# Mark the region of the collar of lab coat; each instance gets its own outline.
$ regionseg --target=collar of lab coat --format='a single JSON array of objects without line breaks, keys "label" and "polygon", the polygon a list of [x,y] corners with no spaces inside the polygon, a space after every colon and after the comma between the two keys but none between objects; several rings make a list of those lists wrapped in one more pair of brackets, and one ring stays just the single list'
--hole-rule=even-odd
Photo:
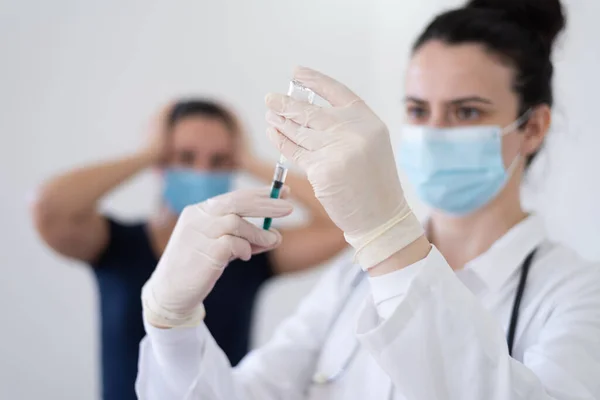
[{"label": "collar of lab coat", "polygon": [[[496,290],[503,286],[510,277],[517,271],[528,254],[546,239],[546,233],[541,219],[534,215],[530,215],[513,227],[484,253],[466,264],[462,270],[456,272],[468,285],[472,291],[487,290]],[[427,231],[429,223],[429,216],[419,219]],[[475,273],[476,281],[469,277],[469,273]]]},{"label": "collar of lab coat", "polygon": [[546,234],[541,220],[535,216],[531,215],[512,228],[502,237],[493,244],[490,249],[465,265],[464,270],[474,272],[484,285],[488,289],[493,291],[498,289],[504,285],[510,277],[520,269],[521,265],[528,254],[541,244],[546,239]]}]

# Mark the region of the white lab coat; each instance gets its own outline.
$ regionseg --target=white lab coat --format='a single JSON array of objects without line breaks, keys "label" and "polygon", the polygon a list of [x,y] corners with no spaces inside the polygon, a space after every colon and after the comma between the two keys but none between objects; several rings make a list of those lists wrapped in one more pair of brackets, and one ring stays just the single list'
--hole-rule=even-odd
[{"label": "white lab coat", "polygon": [[[570,250],[547,241],[539,220],[532,216],[512,229],[488,251],[455,274],[435,247],[423,261],[404,269],[375,279],[366,278],[354,289],[351,284],[359,268],[351,265],[333,266],[295,313],[283,323],[269,344],[249,354],[238,367],[232,369],[204,325],[194,328],[162,330],[146,326],[148,335],[142,342],[136,389],[140,399],[265,400],[442,399],[530,399],[600,399],[600,267],[583,261]],[[514,299],[521,263],[534,247],[538,249],[532,265],[522,301],[512,359],[508,353],[505,335]],[[321,386],[311,383],[314,373],[332,374],[341,368],[358,344],[357,352],[346,370],[336,382]]]}]

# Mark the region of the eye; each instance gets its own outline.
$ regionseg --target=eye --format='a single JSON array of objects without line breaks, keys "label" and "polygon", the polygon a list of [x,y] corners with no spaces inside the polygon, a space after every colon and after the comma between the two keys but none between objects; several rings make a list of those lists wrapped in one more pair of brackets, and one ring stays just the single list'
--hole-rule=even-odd
[{"label": "eye", "polygon": [[181,151],[183,152],[179,153],[178,160],[182,165],[191,166],[194,164],[195,160],[195,155],[193,152],[189,151]]},{"label": "eye", "polygon": [[230,155],[220,154],[216,154],[211,157],[211,163],[210,163],[212,168],[228,168],[233,166],[233,160],[231,156]]},{"label": "eye", "polygon": [[481,111],[475,108],[471,107],[461,107],[456,110],[456,116],[459,121],[471,121],[479,119],[481,116]]},{"label": "eye", "polygon": [[428,114],[428,110],[423,106],[417,105],[411,105],[407,107],[406,112],[407,116],[412,120],[422,120],[426,118]]}]

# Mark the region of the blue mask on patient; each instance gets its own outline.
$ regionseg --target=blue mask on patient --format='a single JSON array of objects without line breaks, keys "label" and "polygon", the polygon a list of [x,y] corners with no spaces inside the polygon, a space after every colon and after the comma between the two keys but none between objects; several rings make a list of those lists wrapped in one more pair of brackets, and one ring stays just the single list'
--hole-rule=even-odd
[{"label": "blue mask on patient", "polygon": [[180,169],[166,169],[164,176],[163,199],[170,210],[175,213],[180,214],[186,206],[202,202],[210,198],[229,192],[231,188],[233,174],[229,172],[208,172],[182,168]]},{"label": "blue mask on patient", "polygon": [[408,125],[404,126],[401,146],[396,150],[398,167],[404,171],[415,188],[418,196],[424,203],[436,209],[455,215],[466,215],[479,209],[496,197],[509,179],[517,159],[512,164],[507,170],[504,165],[502,154],[502,136],[515,130],[529,114],[527,113],[505,129],[499,126],[470,126],[451,128],[440,128],[424,126]]}]

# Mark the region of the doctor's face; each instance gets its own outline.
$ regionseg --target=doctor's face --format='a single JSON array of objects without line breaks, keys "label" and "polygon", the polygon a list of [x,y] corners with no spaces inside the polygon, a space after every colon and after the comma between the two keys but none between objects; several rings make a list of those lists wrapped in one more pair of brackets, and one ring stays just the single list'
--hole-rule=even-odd
[{"label": "doctor's face", "polygon": [[[440,41],[432,40],[421,47],[414,53],[407,70],[405,89],[405,121],[409,124],[437,127],[451,127],[481,125],[495,125],[506,127],[519,117],[519,96],[513,89],[514,70],[479,44],[448,45]],[[510,134],[503,137],[503,153],[505,165],[509,164],[522,149],[524,135]]]}]

